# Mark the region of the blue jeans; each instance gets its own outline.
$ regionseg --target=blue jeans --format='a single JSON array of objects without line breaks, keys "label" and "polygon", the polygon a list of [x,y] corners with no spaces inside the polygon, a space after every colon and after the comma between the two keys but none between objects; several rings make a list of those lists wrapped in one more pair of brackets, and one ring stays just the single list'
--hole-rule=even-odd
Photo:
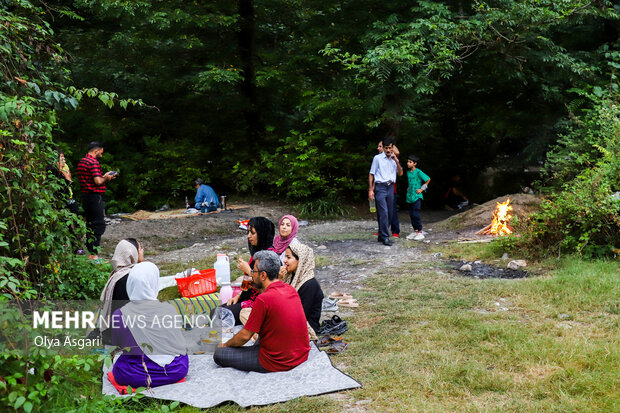
[{"label": "blue jeans", "polygon": [[414,230],[418,231],[422,231],[422,225],[420,216],[421,204],[422,200],[419,199],[412,203],[407,203],[412,226]]},{"label": "blue jeans", "polygon": [[383,183],[375,183],[375,200],[379,230],[378,238],[381,240],[386,240],[390,238],[389,227],[392,217],[394,206],[394,193],[392,185],[390,185]]}]

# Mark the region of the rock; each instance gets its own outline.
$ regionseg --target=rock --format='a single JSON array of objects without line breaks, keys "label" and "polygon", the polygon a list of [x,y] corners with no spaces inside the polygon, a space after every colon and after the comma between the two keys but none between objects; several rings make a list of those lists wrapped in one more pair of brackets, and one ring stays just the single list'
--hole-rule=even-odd
[{"label": "rock", "polygon": [[504,253],[502,256],[502,260],[508,260],[509,257],[507,253]]},{"label": "rock", "polygon": [[309,224],[307,220],[301,220],[303,221],[299,221],[299,226],[307,226]]},{"label": "rock", "polygon": [[322,250],[326,250],[327,248],[325,245],[321,245],[317,247],[317,249]]},{"label": "rock", "polygon": [[507,264],[507,268],[514,270],[518,270],[520,267],[525,266],[527,265],[525,261],[523,260],[512,260]]},{"label": "rock", "polygon": [[562,313],[560,314],[558,314],[558,318],[561,319],[569,319],[572,317],[568,314]]},{"label": "rock", "polygon": [[474,264],[480,264],[483,262],[481,260],[478,260],[474,261]]},{"label": "rock", "polygon": [[463,264],[459,269],[459,270],[464,272],[468,272],[472,271],[472,266],[469,264]]},{"label": "rock", "polygon": [[440,252],[436,252],[438,253],[434,253],[430,255],[434,258],[439,258],[443,256],[444,255]]}]

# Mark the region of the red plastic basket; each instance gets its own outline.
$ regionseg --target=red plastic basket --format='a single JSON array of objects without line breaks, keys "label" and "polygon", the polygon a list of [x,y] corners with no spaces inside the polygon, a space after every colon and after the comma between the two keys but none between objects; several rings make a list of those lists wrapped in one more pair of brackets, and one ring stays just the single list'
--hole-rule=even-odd
[{"label": "red plastic basket", "polygon": [[193,297],[212,293],[217,290],[215,269],[205,269],[207,270],[202,270],[197,274],[184,278],[175,278],[179,292],[184,297]]}]

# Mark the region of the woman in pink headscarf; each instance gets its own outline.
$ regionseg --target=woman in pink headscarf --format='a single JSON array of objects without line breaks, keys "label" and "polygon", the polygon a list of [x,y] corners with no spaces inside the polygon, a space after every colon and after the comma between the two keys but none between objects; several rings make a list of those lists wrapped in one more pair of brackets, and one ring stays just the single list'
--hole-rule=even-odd
[{"label": "woman in pink headscarf", "polygon": [[283,267],[287,248],[292,244],[299,243],[296,237],[299,225],[297,219],[291,215],[284,215],[280,220],[278,226],[278,234],[274,237],[273,246],[269,249],[277,253],[280,257]]}]

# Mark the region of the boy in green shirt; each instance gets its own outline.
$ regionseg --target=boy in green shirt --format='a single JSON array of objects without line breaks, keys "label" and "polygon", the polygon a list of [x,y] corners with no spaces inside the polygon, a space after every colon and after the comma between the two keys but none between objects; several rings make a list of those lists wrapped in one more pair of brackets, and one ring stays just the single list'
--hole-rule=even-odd
[{"label": "boy in green shirt", "polygon": [[423,172],[416,168],[419,158],[414,155],[409,155],[407,162],[408,172],[407,170],[408,188],[406,198],[409,213],[414,231],[406,237],[409,240],[422,240],[424,238],[420,216],[421,203],[423,199],[423,193],[426,189],[431,179]]}]

